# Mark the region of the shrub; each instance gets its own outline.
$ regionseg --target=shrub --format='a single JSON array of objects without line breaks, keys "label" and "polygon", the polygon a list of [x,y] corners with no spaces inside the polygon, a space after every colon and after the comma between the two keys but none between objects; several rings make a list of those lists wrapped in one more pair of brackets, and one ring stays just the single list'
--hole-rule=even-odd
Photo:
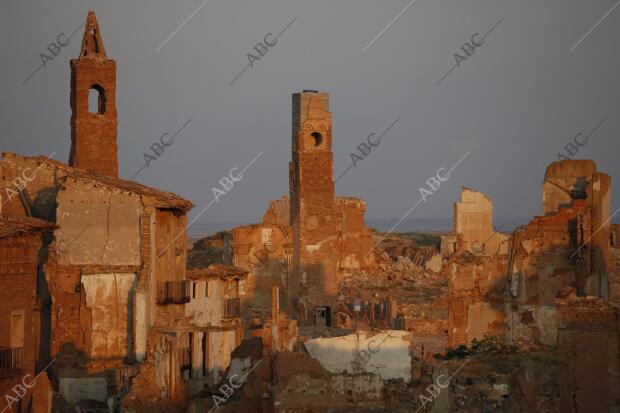
[{"label": "shrub", "polygon": [[405,234],[414,241],[416,245],[421,247],[424,246],[432,246],[439,250],[441,246],[441,238],[439,235],[428,233],[422,233],[410,232]]},{"label": "shrub", "polygon": [[513,354],[518,351],[518,345],[509,345],[500,341],[497,336],[493,336],[485,334],[481,340],[473,339],[470,346],[460,345],[455,348],[448,348],[444,357],[438,353],[434,355],[434,359],[442,359],[446,360],[455,359],[461,359],[472,356],[483,354],[492,356]]}]

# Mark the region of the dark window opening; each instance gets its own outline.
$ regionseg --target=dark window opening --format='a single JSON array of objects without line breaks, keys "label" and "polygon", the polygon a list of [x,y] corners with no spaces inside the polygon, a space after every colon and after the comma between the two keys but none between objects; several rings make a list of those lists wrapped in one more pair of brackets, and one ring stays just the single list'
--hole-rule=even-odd
[{"label": "dark window opening", "polygon": [[193,287],[192,298],[194,298],[195,299],[197,295],[197,283],[195,282],[193,283]]},{"label": "dark window opening", "polygon": [[588,180],[582,177],[580,177],[571,189],[571,197],[574,199],[587,199],[587,194]]},{"label": "dark window opening", "polygon": [[180,304],[184,304],[190,302],[191,297],[190,282],[189,280],[185,280],[181,281],[172,281],[158,282],[157,287],[157,305]]},{"label": "dark window opening", "polygon": [[324,307],[316,307],[315,313],[316,315],[316,325],[322,326],[331,327],[331,308],[328,306]]},{"label": "dark window opening", "polygon": [[100,51],[99,44],[97,40],[97,32],[95,28],[93,28],[92,33],[91,32],[93,40],[94,38],[95,53],[99,53]]},{"label": "dark window opening", "polygon": [[104,114],[106,110],[106,101],[105,92],[103,88],[96,84],[89,89],[88,104],[88,109],[90,113]]},{"label": "dark window opening", "polygon": [[226,299],[225,297],[224,302],[223,318],[228,319],[232,318],[236,318],[240,316],[240,299],[236,298]]},{"label": "dark window opening", "polygon": [[310,135],[314,138],[314,144],[315,146],[319,146],[322,144],[323,140],[323,139],[322,135],[318,132],[314,132]]},{"label": "dark window opening", "polygon": [[188,362],[189,366],[189,377],[193,379],[195,375],[193,367],[194,367],[194,333],[190,331],[189,336],[189,358]]},{"label": "dark window opening", "polygon": [[208,333],[204,332],[202,338],[202,375],[204,378],[207,374],[207,334]]}]

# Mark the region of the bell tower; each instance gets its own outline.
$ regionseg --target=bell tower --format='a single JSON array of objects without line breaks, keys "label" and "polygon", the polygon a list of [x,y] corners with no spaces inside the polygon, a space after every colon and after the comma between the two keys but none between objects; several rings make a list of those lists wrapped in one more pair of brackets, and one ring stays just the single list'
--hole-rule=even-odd
[{"label": "bell tower", "polygon": [[332,131],[332,117],[329,111],[329,94],[306,90],[301,93],[293,94],[292,151],[291,174],[290,178],[291,206],[291,221],[300,213],[301,205],[303,200],[305,213],[320,214],[333,210],[335,198],[333,174]]},{"label": "bell tower", "polygon": [[107,57],[94,11],[89,11],[87,19],[79,58],[70,60],[71,74],[71,149],[69,161],[69,165],[114,177],[118,177],[117,115],[115,94],[116,90],[116,62]]},{"label": "bell tower", "polygon": [[337,278],[338,258],[340,254],[339,232],[340,228],[340,217],[336,203],[333,174],[332,131],[332,116],[329,110],[329,94],[306,90],[301,93],[294,94],[292,100],[292,160],[289,167],[290,179],[290,218],[293,231],[293,262],[292,283],[290,290],[293,307],[296,308],[301,320],[320,323],[321,318],[327,325],[331,325],[337,310]]}]

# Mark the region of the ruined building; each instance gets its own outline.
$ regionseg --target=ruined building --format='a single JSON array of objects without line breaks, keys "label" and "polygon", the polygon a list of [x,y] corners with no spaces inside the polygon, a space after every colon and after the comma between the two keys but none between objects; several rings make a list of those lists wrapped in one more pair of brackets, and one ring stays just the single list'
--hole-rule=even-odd
[{"label": "ruined building", "polygon": [[[597,171],[594,161],[569,160],[552,163],[546,170],[543,192],[543,215],[535,218],[525,226],[517,228],[509,238],[500,233],[485,239],[488,234],[471,225],[456,225],[454,234],[444,238],[442,246],[456,242],[456,253],[448,256],[445,267],[449,278],[449,344],[454,345],[465,344],[488,335],[494,335],[523,348],[553,351],[559,355],[560,391],[560,411],[606,411],[620,404],[620,359],[618,351],[620,340],[620,311],[618,307],[618,245],[613,235],[617,227],[611,224],[610,176]],[[478,208],[488,211],[484,221],[493,222],[484,194],[469,194],[470,190],[463,189],[463,198],[477,199]],[[490,256],[484,248],[471,248],[475,243],[491,244],[488,239],[508,239],[509,248],[493,248]],[[457,206],[455,210],[455,222],[469,221],[468,212]]]},{"label": "ruined building", "polygon": [[491,200],[482,193],[468,188],[462,188],[461,201],[454,204],[454,233],[442,237],[441,249],[444,260],[443,272],[448,276],[448,329],[449,345],[456,345],[470,342],[475,338],[480,339],[486,334],[505,335],[507,326],[504,306],[506,274],[510,237],[495,230],[493,226],[493,206]]},{"label": "ruined building", "polygon": [[[3,399],[0,399],[0,408],[5,409],[10,402],[20,411],[44,411],[48,398],[45,385],[33,387],[33,391],[22,396],[22,391],[32,385],[34,376],[50,363],[49,344],[49,319],[50,315],[49,294],[42,279],[44,275],[39,264],[41,255],[45,254],[50,234],[55,226],[48,222],[33,218],[0,216],[0,303],[0,389],[6,390]],[[27,381],[22,378],[28,376]]]},{"label": "ruined building", "polygon": [[456,236],[447,236],[443,237],[442,251],[447,257],[457,249],[457,241],[462,241],[464,249],[475,255],[488,256],[507,253],[507,236],[501,233],[496,232],[493,223],[493,205],[491,200],[482,193],[469,188],[463,188],[461,194],[461,201],[454,204],[454,232]]},{"label": "ruined building", "polygon": [[[436,377],[452,374],[451,384],[432,399],[432,412],[465,411],[512,411],[609,412],[620,406],[620,313],[617,300],[620,273],[618,263],[618,226],[611,224],[610,177],[597,171],[593,161],[564,161],[553,163],[547,168],[543,196],[543,214],[509,235],[493,228],[493,204],[488,196],[469,188],[463,188],[460,200],[454,204],[454,231],[441,237],[440,255],[432,257],[425,267],[406,257],[379,256],[377,270],[355,272],[346,276],[339,288],[340,312],[361,296],[362,308],[387,290],[396,318],[388,328],[407,331],[368,332],[374,327],[356,318],[350,326],[367,330],[335,337],[299,337],[310,356],[287,355],[276,366],[278,386],[273,397],[291,412],[306,406],[323,406],[322,401],[303,399],[302,395],[310,388],[320,388],[328,405],[383,406],[409,406],[411,412],[426,407],[429,399],[417,399],[427,383],[437,386]],[[355,354],[370,334],[374,340],[384,334],[405,340],[407,351],[390,353],[391,361],[381,361],[382,353],[372,354],[359,372]],[[392,375],[405,364],[408,386],[393,390],[389,381],[359,374]],[[307,367],[307,371],[291,373],[293,360]],[[351,385],[346,395],[340,392],[339,379]],[[448,361],[435,361],[432,353],[447,354]],[[390,347],[404,345],[397,339]]]},{"label": "ruined building", "polygon": [[543,216],[537,217],[526,226],[515,231],[508,269],[509,295],[508,299],[515,314],[514,320],[525,320],[514,324],[511,335],[513,340],[539,341],[547,335],[549,339],[546,344],[555,344],[557,312],[555,301],[560,291],[567,287],[574,288],[579,296],[593,296],[608,300],[610,279],[619,276],[611,271],[611,256],[614,249],[611,244],[611,208],[610,177],[597,171],[593,161],[569,161],[555,162],[547,168],[543,190]]},{"label": "ruined building", "polygon": [[[112,406],[137,406],[184,401],[187,391],[217,380],[225,373],[232,351],[242,340],[239,312],[239,285],[246,272],[233,267],[210,268],[186,275],[187,214],[194,205],[180,196],[118,178],[116,87],[116,63],[107,57],[95,15],[89,11],[79,58],[71,61],[71,151],[68,165],[43,157],[27,157],[4,152],[0,167],[1,214],[2,277],[21,277],[20,292],[14,292],[0,324],[11,350],[0,352],[0,366],[5,366],[10,376],[36,373],[51,378],[50,382],[39,379],[36,389],[43,394],[44,406],[53,400],[55,409],[89,400]],[[89,107],[89,93],[97,95],[95,107]]]},{"label": "ruined building", "polygon": [[198,390],[203,389],[204,381],[195,379],[204,379],[211,384],[216,383],[227,369],[230,362],[231,353],[241,342],[243,333],[240,318],[240,282],[247,277],[247,271],[241,270],[235,267],[215,264],[203,269],[196,269],[188,270],[188,278],[191,282],[191,298],[189,303],[185,305],[186,318],[191,326],[189,333],[190,348],[196,351],[190,351],[191,367],[189,375]]},{"label": "ruined building", "polygon": [[[162,284],[174,287],[162,293],[173,295],[176,303],[181,304],[186,295],[185,253],[183,232],[187,222],[186,213],[193,207],[192,203],[175,195],[118,178],[116,142],[115,63],[106,56],[95,16],[91,11],[88,16],[79,59],[71,61],[72,144],[69,165],[40,157],[26,157],[5,153],[2,161],[3,195],[11,194],[13,183],[18,177],[29,176],[28,185],[18,189],[19,195],[5,200],[2,214],[38,217],[55,223],[54,237],[48,247],[46,261],[40,262],[51,297],[50,354],[56,361],[52,368],[58,381],[52,385],[70,404],[85,398],[107,402],[112,388],[116,393],[124,391],[130,377],[138,372],[134,363],[145,360],[148,336],[153,330],[165,331],[177,329],[168,318],[176,313],[182,317],[182,306],[168,308],[157,304]],[[175,390],[170,376],[160,383],[163,392],[170,394]],[[94,91],[98,96],[98,108],[88,108],[88,95]],[[168,347],[167,354],[171,364],[177,360],[176,348]]]},{"label": "ruined building", "polygon": [[[553,162],[547,169],[543,190],[543,215],[535,218],[528,224],[518,229],[509,237],[492,229],[492,206],[484,195],[465,188],[460,202],[455,205],[455,234],[443,238],[442,251],[448,259],[455,245],[462,250],[460,256],[449,263],[448,270],[450,275],[451,339],[452,344],[470,341],[486,332],[507,333],[513,342],[557,346],[557,310],[555,301],[560,291],[567,287],[575,288],[578,295],[599,297],[606,300],[617,295],[616,278],[619,274],[613,271],[612,261],[615,256],[615,248],[612,242],[610,176],[597,172],[595,162],[582,160]],[[469,263],[462,260],[463,252],[470,253]]]},{"label": "ruined building", "polygon": [[270,290],[274,286],[278,286],[284,294],[288,308],[296,313],[300,322],[336,325],[338,285],[348,271],[370,269],[377,266],[372,252],[373,244],[370,232],[364,221],[365,202],[361,199],[336,197],[334,187],[332,141],[332,118],[329,108],[329,94],[306,90],[292,96],[292,159],[289,169],[290,196],[273,202],[265,215],[262,224],[233,228],[233,263],[250,271],[246,300],[247,315],[262,316],[269,307]]}]

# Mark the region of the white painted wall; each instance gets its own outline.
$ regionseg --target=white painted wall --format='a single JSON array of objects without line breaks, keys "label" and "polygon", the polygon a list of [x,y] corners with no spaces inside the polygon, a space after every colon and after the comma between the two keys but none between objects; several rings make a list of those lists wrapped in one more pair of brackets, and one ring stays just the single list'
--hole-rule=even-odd
[{"label": "white painted wall", "polygon": [[148,331],[149,326],[148,325],[147,308],[148,310],[147,294],[141,290],[140,292],[136,292],[135,305],[136,309],[135,310],[135,347],[136,359],[139,361],[143,361],[146,354]]},{"label": "white painted wall", "polygon": [[[205,297],[205,280],[192,281],[197,283],[196,298],[191,298],[190,302],[185,305],[186,316],[192,319],[193,324],[198,327],[217,326],[222,326],[223,308],[223,300],[229,298],[238,298],[236,281],[232,280],[228,281],[217,278],[209,278],[209,295]],[[193,285],[191,289],[193,294]]]},{"label": "white painted wall", "polygon": [[123,357],[127,355],[128,317],[133,317],[133,309],[129,309],[128,304],[129,295],[133,293],[132,289],[136,274],[128,273],[126,274],[95,274],[83,275],[81,279],[86,297],[86,305],[91,312],[92,320],[91,343],[90,354],[92,358]]},{"label": "white painted wall", "polygon": [[208,368],[207,377],[214,382],[218,381],[220,377],[220,372],[224,373],[230,364],[231,360],[231,354],[236,346],[236,335],[235,331],[224,331],[220,332],[208,332],[208,339],[209,346],[208,353],[208,359],[207,364]]},{"label": "white painted wall", "polygon": [[105,378],[75,378],[59,377],[59,393],[70,403],[76,403],[84,399],[89,399],[106,402],[108,397],[107,386],[107,382]]},{"label": "white painted wall", "polygon": [[[319,361],[322,366],[332,373],[350,373],[360,371],[377,374],[384,380],[401,378],[408,382],[411,377],[411,371],[410,332],[390,330],[373,335],[368,332],[359,332],[359,336],[355,334],[339,337],[310,339],[305,344],[306,348],[311,356]],[[360,359],[368,361],[360,363]]]}]

